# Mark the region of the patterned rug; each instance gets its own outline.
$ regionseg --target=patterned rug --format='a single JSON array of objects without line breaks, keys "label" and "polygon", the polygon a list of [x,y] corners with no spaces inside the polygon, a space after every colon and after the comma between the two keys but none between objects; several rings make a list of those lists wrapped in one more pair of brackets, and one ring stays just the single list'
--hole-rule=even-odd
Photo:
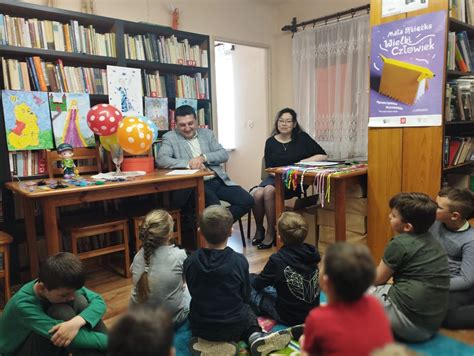
[{"label": "patterned rug", "polygon": [[[426,342],[413,344],[404,344],[421,355],[432,356],[474,356],[474,347],[444,335],[437,333],[435,337]],[[176,352],[176,356],[191,356],[189,349],[189,342],[191,338],[191,333],[188,320],[176,332],[174,340],[174,345]],[[264,331],[277,331],[288,327],[277,323],[274,320],[263,317],[258,317],[259,324]],[[295,339],[284,349],[270,355],[282,355],[295,356],[299,355],[300,346]],[[244,341],[239,342],[239,356],[249,355],[248,346]],[[322,292],[320,300],[322,305],[327,304],[326,296]]]}]

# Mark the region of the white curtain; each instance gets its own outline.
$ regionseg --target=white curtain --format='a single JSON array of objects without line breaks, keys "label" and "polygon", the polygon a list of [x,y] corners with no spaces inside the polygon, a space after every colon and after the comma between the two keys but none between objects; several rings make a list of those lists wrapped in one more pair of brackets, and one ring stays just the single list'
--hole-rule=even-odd
[{"label": "white curtain", "polygon": [[309,29],[296,33],[293,40],[293,54],[295,109],[299,115],[299,120],[304,129],[323,147],[331,158],[367,157],[369,70],[368,60],[370,51],[370,39],[369,16],[364,15],[312,29]]}]

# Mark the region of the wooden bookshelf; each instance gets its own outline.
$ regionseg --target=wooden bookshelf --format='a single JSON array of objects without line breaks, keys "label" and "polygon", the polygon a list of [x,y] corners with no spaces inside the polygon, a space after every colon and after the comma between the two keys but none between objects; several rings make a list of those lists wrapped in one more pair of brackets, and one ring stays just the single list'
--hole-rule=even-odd
[{"label": "wooden bookshelf", "polygon": [[[453,175],[471,174],[474,162],[469,160],[471,154],[468,153],[466,161],[451,165],[446,165],[446,155],[451,158],[451,151],[445,147],[450,139],[459,140],[464,140],[468,137],[474,137],[474,105],[469,110],[465,110],[464,95],[469,95],[467,101],[471,104],[470,98],[474,99],[474,90],[469,88],[474,85],[474,61],[472,61],[470,71],[466,72],[459,71],[458,63],[456,62],[456,70],[446,70],[446,81],[452,88],[450,97],[445,97],[446,104],[445,108],[443,130],[443,135],[445,139],[443,144],[444,166],[442,170],[442,185],[449,184],[449,175]],[[471,25],[454,18],[449,18],[448,25],[448,32],[461,33],[465,31],[469,40],[474,39],[474,26]],[[448,67],[449,59],[449,44],[446,51],[446,62]],[[459,40],[456,36],[456,46],[461,47]],[[470,115],[466,115],[466,111],[470,111]],[[446,121],[448,117],[452,121]],[[446,110],[450,110],[449,114]],[[468,52],[470,47],[467,47]]]},{"label": "wooden bookshelf", "polygon": [[[169,27],[155,24],[135,22],[65,10],[10,0],[0,0],[0,14],[21,18],[26,20],[33,19],[40,21],[54,21],[64,25],[77,21],[79,25],[86,27],[92,26],[98,34],[113,34],[115,39],[114,48],[116,56],[95,55],[50,49],[25,47],[0,43],[0,57],[7,59],[19,60],[24,62],[26,57],[38,56],[45,62],[54,62],[59,59],[67,66],[105,69],[107,65],[137,68],[142,69],[142,87],[145,87],[143,80],[145,73],[156,71],[161,75],[179,76],[184,75],[193,77],[197,74],[206,79],[209,99],[197,99],[198,109],[206,109],[207,126],[212,127],[212,105],[210,40],[209,36],[185,31],[176,31]],[[199,53],[204,53],[206,66],[188,65],[141,60],[134,60],[126,57],[125,36],[140,36],[153,33],[158,38],[162,36],[167,39],[173,36],[180,42],[185,41],[190,45],[200,49]],[[11,179],[4,121],[2,106],[0,114],[0,187],[2,195],[3,212],[8,211],[8,216],[6,220],[11,220],[13,208],[11,194],[3,189],[3,184]],[[98,94],[90,94],[91,105],[103,102],[108,102],[108,95]],[[168,97],[168,109],[175,109],[175,97]],[[1,89],[5,89],[4,79],[0,80]],[[0,229],[9,226],[3,226],[0,222]],[[164,132],[159,132],[161,137]],[[53,48],[57,48],[55,43]]]}]

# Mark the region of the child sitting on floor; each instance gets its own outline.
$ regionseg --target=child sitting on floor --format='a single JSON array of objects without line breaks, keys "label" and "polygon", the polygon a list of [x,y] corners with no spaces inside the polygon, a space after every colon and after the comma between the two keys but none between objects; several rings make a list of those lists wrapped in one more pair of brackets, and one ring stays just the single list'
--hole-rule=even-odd
[{"label": "child sitting on floor", "polygon": [[474,328],[474,230],[469,223],[468,219],[472,217],[474,212],[474,194],[468,189],[447,188],[441,190],[436,198],[437,206],[437,220],[433,225],[430,230],[447,252],[450,272],[450,282],[447,314],[442,326],[452,329],[463,329]]},{"label": "child sitting on floor", "polygon": [[5,355],[68,355],[70,351],[75,355],[80,353],[84,355],[105,355],[107,344],[106,328],[101,319],[105,312],[106,306],[101,296],[83,287],[85,279],[82,263],[78,257],[70,253],[63,252],[49,257],[40,267],[39,278],[24,285],[8,302],[0,318],[0,354]]},{"label": "child sitting on floor", "polygon": [[217,204],[206,208],[199,220],[200,231],[206,240],[208,247],[199,249],[190,255],[183,264],[187,283],[192,298],[189,319],[193,338],[191,344],[191,351],[193,355],[207,354],[211,353],[217,355],[234,355],[238,351],[235,342],[242,340],[248,342],[252,356],[265,355],[270,352],[284,348],[289,342],[291,337],[287,330],[271,334],[263,334],[256,317],[249,304],[251,288],[249,278],[249,264],[244,256],[227,247],[227,241],[232,232],[233,219],[229,210]]},{"label": "child sitting on floor", "polygon": [[[375,282],[376,288],[373,292],[383,303],[390,320],[393,333],[397,338],[411,342],[420,342],[431,338],[439,328],[446,313],[449,287],[449,271],[447,255],[438,241],[428,230],[435,220],[437,207],[435,202],[428,196],[422,193],[400,193],[391,198],[389,205],[391,212],[389,216],[391,226],[396,235],[387,245],[381,262],[378,267]],[[393,275],[393,284],[385,284]]]},{"label": "child sitting on floor", "polygon": [[190,297],[188,289],[184,283],[183,264],[187,256],[184,250],[179,249],[170,243],[174,226],[172,216],[164,210],[153,210],[147,214],[143,223],[140,228],[140,238],[142,242],[142,247],[135,256],[131,267],[132,277],[134,285],[131,296],[131,306],[143,304],[149,307],[157,307],[162,305],[168,309],[172,316],[175,326],[182,324],[187,318],[189,311]]},{"label": "child sitting on floor", "polygon": [[108,356],[127,356],[131,355],[150,356],[170,356],[174,355],[174,348],[172,347],[173,337],[173,324],[170,316],[168,312],[162,308],[137,307],[120,318],[109,333]]},{"label": "child sitting on floor", "polygon": [[277,222],[277,231],[284,245],[281,249],[270,257],[262,272],[257,275],[251,275],[252,293],[252,305],[258,314],[265,314],[283,324],[290,326],[303,323],[310,310],[319,305],[319,295],[320,297],[318,264],[321,258],[315,247],[304,243],[308,230],[307,222],[301,215],[293,212],[284,212]]},{"label": "child sitting on floor", "polygon": [[343,355],[364,356],[369,355],[372,351],[392,342],[393,340],[389,322],[380,303],[376,298],[364,294],[375,278],[375,265],[366,246],[339,242],[328,247],[324,256],[320,272],[320,287],[326,293],[328,300],[328,305],[319,307],[311,311],[305,321],[304,334],[300,340],[302,348],[301,356],[316,355]]}]

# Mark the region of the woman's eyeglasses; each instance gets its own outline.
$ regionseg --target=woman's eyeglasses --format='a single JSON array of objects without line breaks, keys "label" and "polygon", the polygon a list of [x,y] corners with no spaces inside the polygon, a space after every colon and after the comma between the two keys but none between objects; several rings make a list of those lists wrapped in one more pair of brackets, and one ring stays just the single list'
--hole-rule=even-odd
[{"label": "woman's eyeglasses", "polygon": [[278,123],[281,124],[292,124],[293,122],[293,120],[289,119],[290,120],[284,119],[278,119]]}]

